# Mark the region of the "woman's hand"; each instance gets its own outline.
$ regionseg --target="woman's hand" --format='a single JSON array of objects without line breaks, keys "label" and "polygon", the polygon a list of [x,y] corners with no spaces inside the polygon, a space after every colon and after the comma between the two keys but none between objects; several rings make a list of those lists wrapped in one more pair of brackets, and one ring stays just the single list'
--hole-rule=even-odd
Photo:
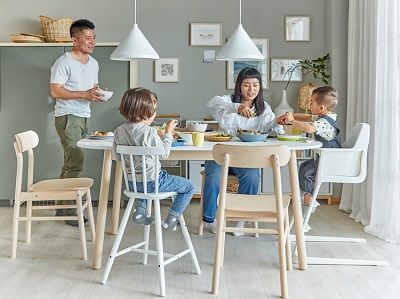
[{"label": "woman's hand", "polygon": [[287,123],[292,123],[295,119],[293,115],[294,114],[290,112],[286,112],[284,116],[285,119]]},{"label": "woman's hand", "polygon": [[241,104],[238,108],[238,113],[242,116],[247,117],[245,118],[250,118],[252,117],[252,113],[251,109],[247,106],[243,104]]},{"label": "woman's hand", "polygon": [[172,132],[178,123],[179,122],[175,119],[172,119],[168,121],[165,128],[165,133],[172,133]]},{"label": "woman's hand", "polygon": [[285,115],[282,115],[276,118],[276,123],[280,125],[285,125],[287,123],[287,119],[286,119]]}]

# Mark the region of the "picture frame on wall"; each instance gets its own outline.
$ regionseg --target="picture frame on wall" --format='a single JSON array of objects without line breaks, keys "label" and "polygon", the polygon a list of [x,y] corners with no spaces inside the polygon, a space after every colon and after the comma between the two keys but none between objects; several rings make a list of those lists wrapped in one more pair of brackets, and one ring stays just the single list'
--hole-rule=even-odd
[{"label": "picture frame on wall", "polygon": [[[271,58],[271,81],[288,81],[290,76],[290,74],[288,71],[290,68],[299,63],[301,59],[291,58]],[[301,67],[297,67],[292,74],[291,81],[294,82],[302,82],[302,72]]]},{"label": "picture frame on wall", "polygon": [[222,46],[222,27],[221,23],[190,23],[190,43],[189,41],[190,46]]},{"label": "picture frame on wall", "polygon": [[246,67],[252,67],[258,70],[261,73],[263,89],[269,89],[269,78],[268,80],[269,72],[268,73],[269,65],[268,66],[269,59],[269,38],[252,38],[253,41],[265,58],[263,61],[227,61],[227,89],[234,89],[237,76],[242,69]]},{"label": "picture frame on wall", "polygon": [[311,32],[310,21],[310,16],[285,16],[284,18],[285,30],[285,41],[311,41]]},{"label": "picture frame on wall", "polygon": [[159,60],[155,60],[154,63],[154,82],[179,82],[179,58],[160,58]]}]

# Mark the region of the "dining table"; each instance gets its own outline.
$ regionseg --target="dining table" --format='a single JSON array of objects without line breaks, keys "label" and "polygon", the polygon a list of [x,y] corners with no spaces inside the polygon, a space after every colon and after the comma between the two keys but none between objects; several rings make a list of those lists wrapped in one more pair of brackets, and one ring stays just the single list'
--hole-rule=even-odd
[{"label": "dining table", "polygon": [[[323,144],[318,141],[307,139],[296,141],[282,141],[275,138],[268,138],[264,141],[256,142],[243,142],[235,137],[223,144],[241,145],[245,148],[249,146],[270,145],[277,145],[282,144],[289,147],[291,154],[289,162],[289,173],[292,203],[292,211],[294,222],[299,269],[303,270],[307,269],[307,260],[300,195],[298,176],[297,155],[298,151],[320,148]],[[99,150],[103,150],[103,160],[98,209],[96,224],[96,235],[94,247],[92,269],[101,269],[103,254],[103,247],[107,209],[108,205],[112,163],[112,152],[113,138],[108,136],[107,137],[94,139],[86,138],[79,140],[77,144],[80,148]],[[183,146],[171,147],[170,155],[166,160],[195,160],[200,161],[209,160],[213,160],[212,153],[213,146],[219,142],[204,141],[203,145],[199,146],[194,146],[191,142],[186,142]],[[114,183],[113,206],[111,225],[111,234],[116,234],[118,229],[122,181],[122,169],[120,161],[116,161],[116,165]]]}]

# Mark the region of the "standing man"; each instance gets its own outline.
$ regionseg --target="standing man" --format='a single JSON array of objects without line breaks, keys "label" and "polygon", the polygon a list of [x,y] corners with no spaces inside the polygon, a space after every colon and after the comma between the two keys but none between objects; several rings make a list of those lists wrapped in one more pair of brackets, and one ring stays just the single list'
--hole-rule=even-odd
[{"label": "standing man", "polygon": [[[77,146],[77,142],[87,134],[88,129],[87,122],[91,115],[90,102],[97,102],[101,100],[98,88],[98,75],[99,69],[98,62],[90,55],[94,51],[96,40],[95,27],[93,23],[84,19],[74,21],[70,28],[70,34],[72,39],[73,47],[71,51],[67,52],[57,59],[51,69],[51,76],[50,83],[51,95],[56,98],[55,111],[55,126],[63,148],[64,154],[64,164],[61,173],[60,178],[74,178],[80,176],[83,166],[84,157],[82,149]],[[60,209],[56,211],[56,216],[65,216],[76,215],[76,209]],[[67,225],[78,226],[78,222],[74,220],[66,220]],[[63,201],[63,204],[74,204],[74,201]]]}]

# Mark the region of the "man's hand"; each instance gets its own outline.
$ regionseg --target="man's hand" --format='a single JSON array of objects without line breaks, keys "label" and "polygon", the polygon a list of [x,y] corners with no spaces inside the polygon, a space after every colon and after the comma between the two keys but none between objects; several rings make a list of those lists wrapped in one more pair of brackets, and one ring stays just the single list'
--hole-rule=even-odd
[{"label": "man's hand", "polygon": [[252,112],[250,108],[245,105],[241,104],[238,108],[238,113],[242,116],[246,117],[247,118],[251,118],[252,116]]},{"label": "man's hand", "polygon": [[97,84],[94,87],[88,90],[86,90],[85,94],[85,98],[90,101],[95,102],[103,101],[101,99],[101,93]]}]

